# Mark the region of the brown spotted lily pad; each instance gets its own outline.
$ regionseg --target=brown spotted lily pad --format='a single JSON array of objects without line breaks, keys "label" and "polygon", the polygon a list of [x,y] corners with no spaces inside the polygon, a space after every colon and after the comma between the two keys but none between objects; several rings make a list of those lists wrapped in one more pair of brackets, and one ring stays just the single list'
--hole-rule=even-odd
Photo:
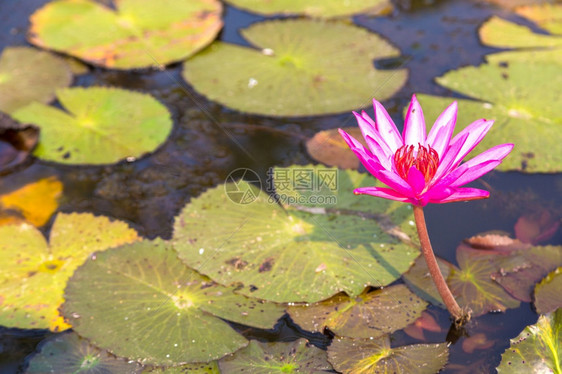
[{"label": "brown spotted lily pad", "polygon": [[325,373],[333,369],[328,362],[326,352],[317,348],[310,344],[304,339],[300,339],[290,343],[263,343],[252,340],[248,346],[232,355],[224,358],[219,361],[219,367],[223,373],[237,374],[248,373],[256,374],[295,373],[305,373],[316,374]]},{"label": "brown spotted lily pad", "polygon": [[400,284],[370,292],[366,291],[354,298],[343,295],[337,295],[325,301],[309,305],[301,305],[289,306],[287,310],[293,321],[307,331],[322,332],[326,327],[338,336],[361,338],[376,338],[403,328],[415,321],[428,304],[407,289],[405,285]]},{"label": "brown spotted lily pad", "polygon": [[223,285],[236,285],[240,294],[277,302],[317,302],[343,292],[354,298],[361,294],[366,286],[385,286],[395,280],[410,267],[419,252],[411,240],[415,233],[411,208],[406,204],[380,199],[364,198],[353,195],[354,187],[376,184],[372,177],[354,171],[316,166],[294,166],[289,168],[277,168],[273,170],[274,185],[284,207],[251,184],[240,181],[237,187],[256,197],[252,203],[240,204],[229,196],[232,184],[211,189],[191,201],[176,218],[174,226],[173,244],[181,259],[191,267]]},{"label": "brown spotted lily pad", "polygon": [[378,339],[370,340],[342,338],[336,338],[328,348],[328,357],[335,369],[344,374],[398,373],[436,374],[446,365],[449,355],[447,343],[433,344],[418,344],[391,348],[389,336],[385,336]]},{"label": "brown spotted lily pad", "polygon": [[77,333],[89,339],[94,345],[108,350],[114,354],[157,366],[174,366],[189,363],[208,362],[222,357],[247,345],[248,341],[228,325],[225,320],[265,329],[272,328],[284,311],[283,306],[235,294],[234,289],[221,286],[184,265],[168,243],[158,240],[139,242],[95,254],[74,273],[65,290],[62,312]]},{"label": "brown spotted lily pad", "polygon": [[222,7],[218,0],[114,0],[115,10],[91,0],[60,0],[48,3],[32,15],[29,36],[30,42],[40,47],[50,49],[69,54],[93,64],[116,69],[125,69],[163,66],[173,62],[185,59],[204,47],[213,40],[222,26],[221,15]]}]

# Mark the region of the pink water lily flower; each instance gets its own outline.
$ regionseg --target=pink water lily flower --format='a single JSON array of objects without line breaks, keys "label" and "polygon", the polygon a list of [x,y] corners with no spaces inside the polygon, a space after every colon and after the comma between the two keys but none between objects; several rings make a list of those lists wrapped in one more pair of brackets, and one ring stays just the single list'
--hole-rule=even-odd
[{"label": "pink water lily flower", "polygon": [[504,144],[496,146],[461,164],[464,157],[477,146],[492,126],[493,121],[482,119],[473,122],[454,137],[452,135],[457,117],[457,103],[453,102],[438,118],[427,136],[425,122],[421,106],[413,95],[405,120],[404,130],[402,136],[384,107],[378,101],[373,100],[375,118],[374,122],[364,111],[360,114],[353,112],[367,144],[367,148],[343,130],[339,130],[346,142],[371,174],[389,187],[366,187],[353,190],[357,194],[366,194],[424,206],[430,203],[441,203],[488,198],[489,192],[484,190],[461,187],[497,167],[513,148],[513,144]]}]

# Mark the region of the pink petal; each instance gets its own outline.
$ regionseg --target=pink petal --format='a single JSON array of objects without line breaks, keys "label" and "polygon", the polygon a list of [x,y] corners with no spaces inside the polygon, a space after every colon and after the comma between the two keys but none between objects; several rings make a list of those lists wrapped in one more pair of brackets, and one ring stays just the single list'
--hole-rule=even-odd
[{"label": "pink petal", "polygon": [[386,143],[376,133],[377,137],[373,138],[369,135],[366,136],[365,139],[369,147],[372,152],[378,159],[381,164],[388,170],[392,168],[392,158],[393,154]]},{"label": "pink petal", "polygon": [[361,112],[361,117],[372,125],[375,130],[378,131],[378,128],[374,120],[364,111]]},{"label": "pink petal", "polygon": [[446,151],[443,159],[441,159],[435,175],[432,180],[433,184],[437,183],[452,169],[453,163],[460,150],[463,146],[469,134],[465,133],[452,144],[449,147]]},{"label": "pink petal", "polygon": [[446,198],[438,199],[430,199],[429,202],[434,203],[448,203],[452,202],[473,200],[486,198],[489,197],[489,192],[484,190],[473,188],[457,188],[451,195]]},{"label": "pink petal", "polygon": [[494,122],[482,119],[472,123],[456,135],[452,140],[451,145],[453,144],[466,134],[468,134],[466,140],[456,156],[452,164],[452,167],[456,167],[464,158],[470,151],[476,147],[490,129]]},{"label": "pink petal", "polygon": [[400,194],[406,196],[410,197],[415,198],[415,195],[410,185],[399,176],[391,171],[385,170],[381,170],[374,176],[379,180]]},{"label": "pink petal", "polygon": [[437,151],[440,159],[442,158],[449,144],[457,119],[457,102],[455,101],[445,109],[445,111],[438,117],[430,131],[425,143]]},{"label": "pink petal", "polygon": [[408,183],[412,188],[412,189],[416,195],[418,195],[422,192],[426,185],[426,184],[424,176],[416,167],[412,166],[409,170],[407,180],[408,178]]},{"label": "pink petal", "polygon": [[342,129],[338,129],[339,133],[350,148],[355,154],[358,157],[360,161],[365,167],[372,175],[376,175],[382,167],[374,155],[352,136],[347,133]]},{"label": "pink petal", "polygon": [[[353,112],[354,116],[355,116],[364,138],[367,139],[368,136],[376,140],[381,146],[380,148],[384,151],[388,158],[394,155],[394,151],[392,153],[385,140],[381,138],[372,120],[370,122],[363,117],[359,113]],[[369,117],[366,115],[367,119]]]},{"label": "pink petal", "polygon": [[397,201],[406,202],[411,202],[409,198],[402,195],[393,190],[388,188],[378,187],[364,187],[362,188],[358,188],[354,190],[354,194],[365,194],[373,196],[385,198]]},{"label": "pink petal", "polygon": [[424,147],[426,143],[426,131],[425,122],[422,109],[415,95],[413,96],[406,115],[403,133],[404,144],[409,145],[416,145],[419,143]]},{"label": "pink petal", "polygon": [[377,101],[373,99],[373,104],[377,128],[382,137],[386,140],[386,142],[393,153],[404,144],[403,140],[397,128],[386,110],[382,104]]},{"label": "pink petal", "polygon": [[452,187],[459,187],[476,179],[487,173],[497,167],[506,156],[510,153],[513,148],[514,144],[503,144],[494,147],[482,153],[465,163],[459,168],[455,170],[462,168],[468,169],[460,176],[449,185]]}]

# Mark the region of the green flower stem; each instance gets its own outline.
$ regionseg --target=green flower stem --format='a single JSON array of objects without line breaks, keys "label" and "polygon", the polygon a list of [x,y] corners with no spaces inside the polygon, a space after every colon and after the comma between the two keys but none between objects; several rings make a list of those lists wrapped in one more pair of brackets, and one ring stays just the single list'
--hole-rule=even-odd
[{"label": "green flower stem", "polygon": [[413,205],[414,216],[423,254],[427,264],[430,274],[437,289],[449,312],[454,318],[456,322],[462,322],[468,319],[468,315],[464,313],[456,301],[449,288],[440,270],[431,245],[427,230],[423,209],[421,206]]}]

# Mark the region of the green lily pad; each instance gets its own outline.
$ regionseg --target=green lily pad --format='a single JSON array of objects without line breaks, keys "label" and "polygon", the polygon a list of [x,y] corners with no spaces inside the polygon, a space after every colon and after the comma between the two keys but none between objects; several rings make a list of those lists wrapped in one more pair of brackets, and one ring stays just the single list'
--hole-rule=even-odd
[{"label": "green lily pad", "polygon": [[358,27],[347,24],[299,19],[260,22],[240,32],[255,48],[243,47],[227,43],[217,42],[184,63],[183,78],[197,90],[212,100],[239,111],[272,116],[304,116],[337,113],[368,106],[375,91],[379,100],[389,98],[403,86],[407,78],[407,69],[387,71],[374,69],[373,59],[399,56],[399,50],[377,35]]},{"label": "green lily pad", "polygon": [[498,283],[508,292],[517,299],[526,302],[531,302],[533,292],[535,285],[549,273],[557,268],[562,266],[562,246],[537,246],[528,249],[515,252],[505,259],[497,259],[500,270],[491,277]]},{"label": "green lily pad", "polygon": [[511,9],[521,6],[526,5],[545,3],[548,3],[554,1],[552,0],[483,0],[494,4],[495,4],[504,8]]},{"label": "green lily pad", "polygon": [[[498,166],[499,170],[514,170],[526,172],[562,172],[562,153],[558,139],[562,130],[562,75],[558,64],[532,64],[512,61],[508,65],[501,63],[462,68],[448,73],[437,79],[438,83],[447,88],[479,100],[475,101],[458,99],[459,109],[456,131],[460,131],[470,123],[481,118],[493,119],[496,123],[467,159],[496,145],[504,143],[514,143],[515,147],[509,156]],[[428,120],[434,120],[445,107],[455,99],[420,95],[418,97]]]},{"label": "green lily pad", "polygon": [[329,18],[347,16],[359,13],[364,14],[377,14],[389,12],[393,9],[390,0],[354,0],[342,2],[341,0],[310,0],[306,1],[296,0],[272,0],[268,1],[258,0],[227,0],[228,3],[251,12],[266,15],[284,14],[289,15],[304,15],[321,18]]},{"label": "green lily pad", "polygon": [[285,373],[324,373],[332,369],[331,365],[328,363],[326,352],[309,344],[305,339],[300,339],[290,343],[263,343],[252,340],[248,346],[232,355],[224,358],[219,361],[219,366],[222,372],[231,374],[242,373],[262,374]]},{"label": "green lily pad", "polygon": [[[318,302],[343,291],[355,298],[369,285],[380,287],[391,283],[407,270],[420,252],[414,245],[402,243],[396,236],[408,236],[405,230],[414,230],[409,222],[413,219],[411,210],[407,205],[373,198],[362,199],[353,195],[353,188],[365,184],[374,184],[372,177],[352,171],[309,166],[304,168],[314,177],[321,171],[330,172],[338,188],[328,193],[317,192],[323,203],[331,201],[335,210],[331,211],[322,206],[311,206],[303,210],[288,205],[285,209],[255,187],[242,181],[237,186],[250,191],[257,199],[249,204],[237,204],[228,198],[229,187],[222,186],[209,190],[189,203],[176,218],[174,226],[173,244],[182,260],[196,270],[225,285],[236,284],[239,293],[277,302]],[[370,215],[360,210],[371,208]],[[338,198],[336,204],[330,196]]]},{"label": "green lily pad", "polygon": [[144,241],[97,254],[76,271],[67,286],[62,312],[80,335],[88,338],[97,346],[104,348],[117,355],[137,360],[147,364],[167,366],[198,362],[208,362],[233,352],[246,345],[247,340],[231,328],[223,319],[261,328],[272,328],[285,309],[280,306],[235,294],[233,290],[218,285],[183,264],[167,244],[159,240],[154,242]]},{"label": "green lily pad", "polygon": [[142,374],[221,374],[217,363],[218,362],[214,361],[210,363],[204,363],[190,364],[173,367],[151,368],[145,369]]},{"label": "green lily pad", "polygon": [[549,314],[540,316],[536,324],[526,327],[516,338],[512,339],[510,347],[503,353],[501,362],[497,369],[498,373],[562,373],[562,309],[558,309],[557,311]]},{"label": "green lily pad", "polygon": [[470,256],[466,251],[457,251],[457,259],[460,269],[453,268],[447,281],[455,298],[461,307],[471,310],[474,317],[479,316],[492,311],[504,311],[510,308],[515,308],[519,306],[520,302],[512,297],[499,285],[492,280],[491,275],[497,271],[496,265],[486,258],[481,258],[474,256]]},{"label": "green lily pad", "polygon": [[222,6],[218,0],[161,0],[156,2],[151,0],[114,0],[115,10],[90,0],[60,0],[50,2],[30,16],[31,25],[29,33],[29,41],[37,46],[69,54],[93,64],[110,68],[125,69],[151,67],[159,67],[189,57],[210,43],[216,36],[222,26],[221,16]]},{"label": "green lily pad", "polygon": [[11,113],[35,101],[44,103],[48,103],[54,99],[56,90],[70,85],[72,81],[72,73],[69,66],[64,60],[49,53],[25,47],[9,47],[4,49],[0,58],[0,111]]},{"label": "green lily pad", "polygon": [[336,370],[345,374],[395,373],[408,373],[431,374],[437,373],[446,365],[449,353],[447,343],[433,344],[418,344],[391,348],[389,336],[385,336],[378,339],[371,340],[336,338],[328,348],[328,358]]},{"label": "green lily pad", "polygon": [[553,311],[562,307],[562,299],[560,291],[562,288],[562,275],[561,277],[562,267],[558,267],[557,269],[549,274],[536,286],[534,296],[535,301],[534,303],[538,313],[545,314]]},{"label": "green lily pad", "polygon": [[46,373],[69,374],[116,374],[125,373],[130,374],[141,373],[142,366],[135,362],[116,357],[91,345],[87,340],[81,338],[75,333],[56,334],[41,344],[40,351],[31,358],[25,374],[42,374]]},{"label": "green lily pad", "polygon": [[67,329],[69,325],[64,322],[57,309],[63,301],[63,291],[67,281],[77,267],[84,262],[89,255],[95,251],[100,251],[137,240],[137,233],[121,221],[111,221],[105,217],[96,217],[90,214],[67,214],[59,213],[56,218],[51,230],[49,245],[39,230],[28,224],[0,226],[0,262],[4,265],[0,277],[0,324],[8,327],[27,328],[46,328],[56,331]]},{"label": "green lily pad", "polygon": [[148,95],[114,88],[91,87],[93,88],[70,88],[57,91],[57,98],[67,111],[37,103],[31,104],[13,113],[14,118],[21,122],[34,124],[40,127],[40,142],[33,154],[44,160],[68,164],[106,164],[113,163],[125,158],[135,159],[155,150],[165,141],[172,129],[173,123],[167,108]]},{"label": "green lily pad", "polygon": [[344,295],[337,295],[325,301],[310,305],[299,305],[289,306],[287,310],[293,321],[306,330],[316,332],[322,332],[326,326],[337,336],[360,338],[377,338],[381,336],[404,328],[415,321],[426,307],[427,303],[412,293],[404,284],[400,284],[371,292],[365,291],[354,299]]},{"label": "green lily pad", "polygon": [[562,64],[562,41],[560,37],[562,33],[562,18],[556,17],[556,13],[562,14],[562,5],[544,5],[542,6],[523,7],[516,10],[522,17],[527,17],[552,33],[551,35],[536,33],[526,26],[516,24],[498,17],[493,17],[483,24],[479,32],[482,42],[487,45],[502,48],[510,48],[515,50],[492,54],[485,57],[488,61],[496,63],[501,62],[505,63],[516,61],[532,63],[541,62],[553,63],[558,65]]},{"label": "green lily pad", "polygon": [[[424,256],[420,255],[415,261],[413,266],[410,268],[408,272],[404,273],[402,277],[404,281],[411,290],[420,297],[434,305],[445,309],[446,307],[430,275]],[[438,266],[444,278],[447,280],[452,272],[455,268],[455,266],[444,260],[437,257]]]}]

